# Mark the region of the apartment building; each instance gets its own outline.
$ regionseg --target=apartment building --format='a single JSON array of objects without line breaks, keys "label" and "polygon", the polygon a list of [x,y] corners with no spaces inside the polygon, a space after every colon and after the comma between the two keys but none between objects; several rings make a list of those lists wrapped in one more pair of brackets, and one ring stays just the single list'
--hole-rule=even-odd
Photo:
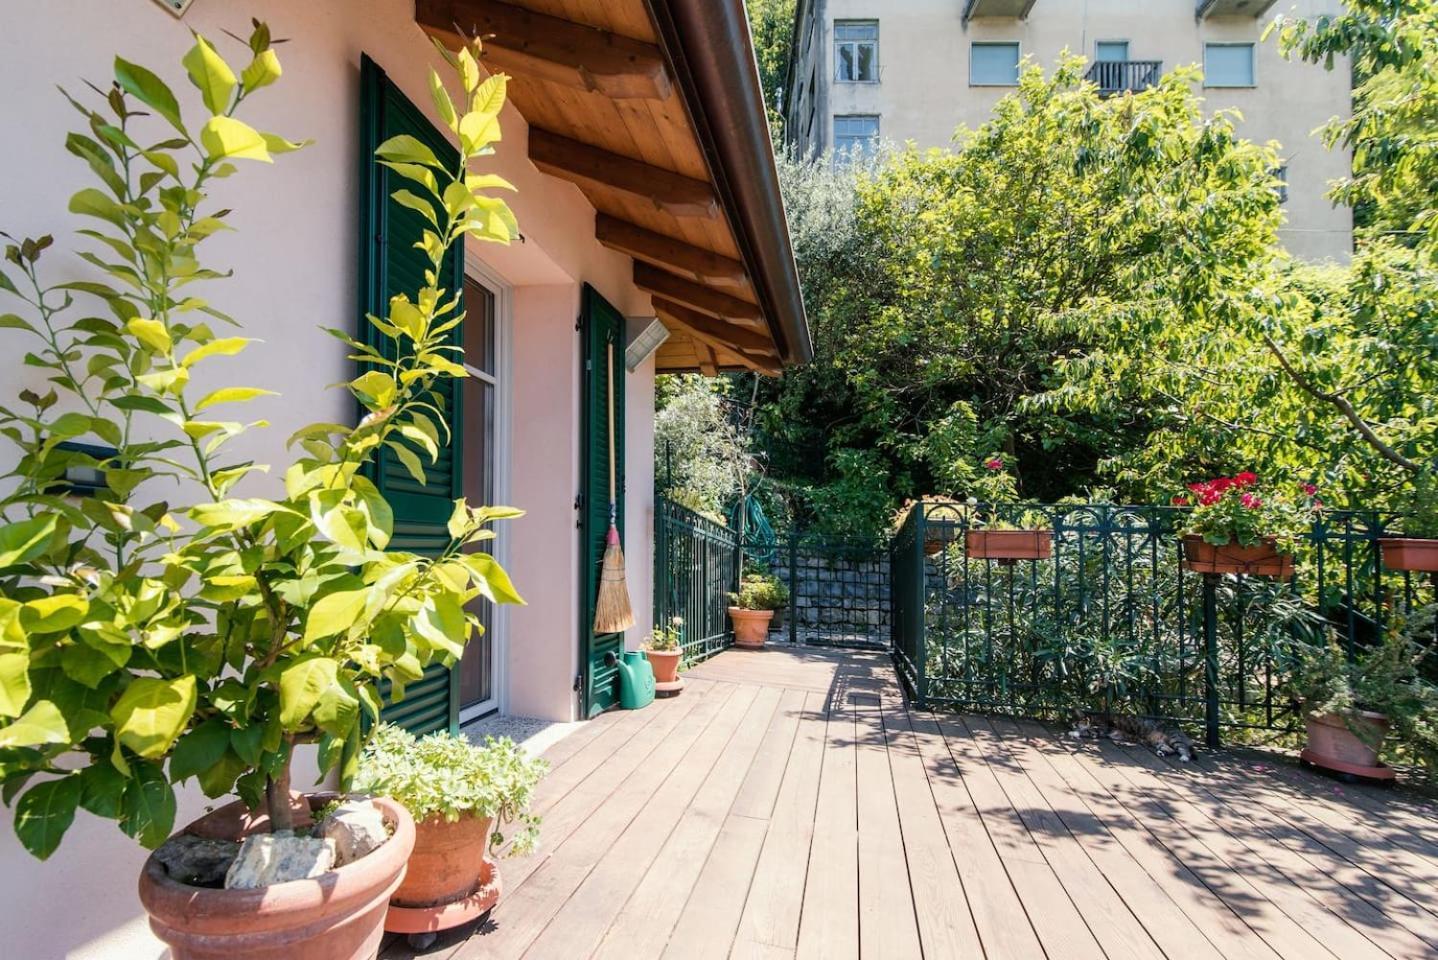
[{"label": "apartment building", "polygon": [[[1351,78],[1346,62],[1331,69],[1283,60],[1273,39],[1261,40],[1277,0],[798,0],[794,43],[782,99],[787,145],[806,155],[869,149],[881,141],[912,142],[920,147],[947,146],[958,126],[976,127],[988,119],[995,104],[1016,85],[1021,63],[1027,59],[1049,69],[1065,49],[1089,58],[1089,78],[1111,95],[1144,88],[1178,65],[1197,65],[1205,72],[1201,94],[1213,109],[1236,108],[1242,113],[1241,134],[1259,142],[1280,143],[1280,176],[1285,180],[1283,243],[1293,255],[1309,259],[1347,259],[1352,245],[1352,213],[1326,199],[1327,184],[1349,172],[1349,154],[1326,148],[1314,131],[1332,117],[1350,112]],[[1339,0],[1286,0],[1284,9],[1305,16],[1335,10]]]}]

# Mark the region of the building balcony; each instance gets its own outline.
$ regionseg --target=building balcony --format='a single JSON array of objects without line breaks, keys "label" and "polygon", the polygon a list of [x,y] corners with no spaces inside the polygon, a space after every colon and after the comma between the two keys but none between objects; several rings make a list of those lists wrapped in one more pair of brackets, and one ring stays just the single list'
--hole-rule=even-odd
[{"label": "building balcony", "polygon": [[990,17],[1026,18],[1037,0],[964,0],[963,21],[967,22],[973,18]]},{"label": "building balcony", "polygon": [[1197,0],[1196,15],[1200,20],[1211,17],[1230,16],[1257,17],[1263,15],[1277,0]]},{"label": "building balcony", "polygon": [[1162,61],[1152,60],[1125,60],[1121,61],[1094,61],[1084,76],[1098,87],[1101,96],[1111,96],[1127,92],[1139,92],[1155,85],[1162,73]]}]

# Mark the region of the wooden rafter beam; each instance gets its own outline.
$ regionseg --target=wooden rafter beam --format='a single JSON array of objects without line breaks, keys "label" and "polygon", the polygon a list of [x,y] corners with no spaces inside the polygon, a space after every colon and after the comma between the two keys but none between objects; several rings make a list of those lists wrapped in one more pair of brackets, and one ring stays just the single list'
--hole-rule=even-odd
[{"label": "wooden rafter beam", "polygon": [[574,182],[582,187],[588,185],[620,192],[677,217],[715,218],[718,214],[718,204],[710,184],[532,126],[529,132],[529,158],[541,171]]},{"label": "wooden rafter beam", "polygon": [[696,340],[694,345],[700,371],[704,376],[713,377],[717,375],[717,367],[715,354],[708,344]]},{"label": "wooden rafter beam", "polygon": [[698,281],[720,282],[728,284],[743,284],[747,279],[747,272],[740,261],[687,243],[678,239],[646,229],[626,220],[601,213],[596,216],[596,240],[610,248],[651,264],[686,274]]},{"label": "wooden rafter beam", "polygon": [[688,280],[640,261],[635,261],[633,269],[634,284],[642,290],[712,316],[752,326],[760,325],[763,318],[760,308],[755,304]]},{"label": "wooden rafter beam", "polygon": [[487,65],[522,76],[601,93],[613,99],[667,99],[673,91],[661,51],[656,46],[571,21],[495,0],[416,0],[415,21],[428,33],[454,49],[465,42],[464,35],[481,37],[483,44],[482,58]]},{"label": "wooden rafter beam", "polygon": [[777,356],[777,348],[769,338],[752,328],[739,326],[710,316],[664,298],[656,297],[652,300],[654,308],[659,315],[687,333],[694,339],[717,345],[731,351],[761,358],[772,358]]}]

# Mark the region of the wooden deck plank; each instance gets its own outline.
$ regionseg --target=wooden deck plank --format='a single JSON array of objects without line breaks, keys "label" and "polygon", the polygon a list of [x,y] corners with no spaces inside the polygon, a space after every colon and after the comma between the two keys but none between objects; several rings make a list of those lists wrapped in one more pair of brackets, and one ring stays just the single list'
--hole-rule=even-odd
[{"label": "wooden deck plank", "polygon": [[[719,717],[727,716],[731,704],[747,706],[760,690],[756,687],[734,687],[700,701],[679,728],[666,730],[658,746],[646,750],[630,771],[609,771],[613,787],[589,813],[583,823],[554,847],[550,856],[515,888],[505,890],[503,912],[496,912],[494,929],[472,939],[455,956],[460,959],[517,957],[523,954],[593,869],[614,849],[615,841],[698,740]],[[681,716],[678,710],[663,710],[662,715]],[[650,724],[646,731],[655,729],[659,724]]]},{"label": "wooden deck plank", "polygon": [[768,821],[739,815],[730,815],[724,819],[722,827],[662,956],[668,960],[721,960],[729,956],[768,825]]},{"label": "wooden deck plank", "polygon": [[1163,810],[1193,836],[1237,877],[1249,883],[1284,914],[1300,930],[1323,949],[1347,960],[1382,957],[1387,955],[1357,930],[1321,906],[1281,871],[1270,864],[1241,838],[1223,829],[1192,804],[1168,788],[1163,777],[1156,776],[1142,765],[1133,762],[1136,756],[1111,743],[1098,743],[1099,762],[1110,767],[1129,783],[1134,800]]},{"label": "wooden deck plank", "polygon": [[879,695],[867,693],[855,693],[857,794],[859,894],[859,950],[862,957],[917,957],[922,954],[898,807],[895,800],[893,777],[888,755],[888,743]]},{"label": "wooden deck plank", "polygon": [[856,798],[855,722],[852,705],[844,695],[830,694],[815,821],[795,956],[801,960],[858,960],[858,848]]},{"label": "wooden deck plank", "polygon": [[898,691],[886,692],[880,705],[895,802],[901,819],[903,845],[914,912],[924,957],[984,957],[983,947],[960,873],[946,836],[937,801],[931,787],[902,696]]},{"label": "wooden deck plank", "polygon": [[1093,777],[1051,732],[1033,723],[1018,723],[1018,733],[1026,737],[1031,754],[1041,757],[1058,777],[1064,788],[1101,824],[1132,859],[1143,867],[1148,877],[1176,903],[1184,905],[1188,918],[1225,957],[1234,960],[1272,960],[1278,955],[1244,919],[1244,914],[1226,903],[1185,860],[1164,845],[1146,826],[1147,817],[1133,815]]},{"label": "wooden deck plank", "polygon": [[826,714],[824,693],[808,692],[779,791],[736,936],[735,956],[764,956],[770,947],[792,957],[797,947],[799,928],[818,798],[821,768],[825,753]]},{"label": "wooden deck plank", "polygon": [[1036,957],[1044,955],[1038,934],[1003,860],[976,807],[964,777],[933,714],[909,714],[913,742],[926,769],[930,790],[986,957]]}]

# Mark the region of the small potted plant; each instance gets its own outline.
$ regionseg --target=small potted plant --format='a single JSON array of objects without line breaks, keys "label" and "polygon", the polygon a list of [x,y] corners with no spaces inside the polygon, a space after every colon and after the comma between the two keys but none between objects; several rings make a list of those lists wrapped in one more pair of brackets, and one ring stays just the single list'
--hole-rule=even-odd
[{"label": "small potted plant", "polygon": [[1052,548],[1052,530],[1042,526],[1043,517],[1022,509],[1017,517],[1002,513],[1001,504],[1017,502],[1017,486],[1001,455],[993,454],[984,461],[982,474],[970,487],[969,505],[977,509],[981,503],[989,505],[989,514],[982,526],[966,529],[965,546],[968,556],[979,559],[993,559],[1007,564],[1020,560],[1036,560],[1050,558]]},{"label": "small potted plant", "polygon": [[1304,763],[1346,776],[1377,780],[1393,780],[1394,771],[1380,761],[1388,741],[1430,771],[1438,771],[1438,730],[1432,723],[1438,712],[1438,689],[1419,670],[1428,650],[1418,637],[1431,637],[1436,606],[1430,606],[1395,624],[1380,644],[1350,656],[1330,633],[1323,644],[1300,648],[1289,689],[1304,715],[1308,742],[1299,757]]},{"label": "small potted plant", "polygon": [[1415,476],[1408,500],[1408,508],[1401,519],[1402,535],[1379,538],[1383,564],[1391,570],[1438,573],[1438,482],[1431,468]]},{"label": "small potted plant", "polygon": [[1293,575],[1293,548],[1315,510],[1323,507],[1312,484],[1303,486],[1303,504],[1275,489],[1264,487],[1253,472],[1246,472],[1189,484],[1186,492],[1173,498],[1174,505],[1193,507],[1180,528],[1185,556],[1184,566],[1191,571],[1210,574],[1243,574],[1283,578]]},{"label": "small potted plant", "polygon": [[546,761],[528,756],[508,738],[487,738],[482,746],[442,731],[418,738],[396,725],[382,724],[375,729],[360,758],[354,789],[364,794],[388,796],[403,806],[415,822],[415,840],[403,881],[391,896],[385,927],[392,932],[408,934],[416,948],[427,947],[436,932],[472,922],[492,909],[500,896],[500,877],[492,855],[501,850],[508,856],[528,855],[537,847],[539,819],[527,812],[533,791],[547,769]]},{"label": "small potted plant", "polygon": [[774,612],[788,602],[788,591],[776,577],[760,574],[751,574],[742,579],[739,591],[730,594],[731,605],[727,610],[733,622],[736,645],[745,648],[757,649],[764,645]]},{"label": "small potted plant", "polygon": [[677,675],[682,657],[682,629],[685,621],[679,616],[673,616],[667,624],[657,624],[644,643],[644,653],[654,672],[656,692],[671,694],[682,690],[684,683]]}]

